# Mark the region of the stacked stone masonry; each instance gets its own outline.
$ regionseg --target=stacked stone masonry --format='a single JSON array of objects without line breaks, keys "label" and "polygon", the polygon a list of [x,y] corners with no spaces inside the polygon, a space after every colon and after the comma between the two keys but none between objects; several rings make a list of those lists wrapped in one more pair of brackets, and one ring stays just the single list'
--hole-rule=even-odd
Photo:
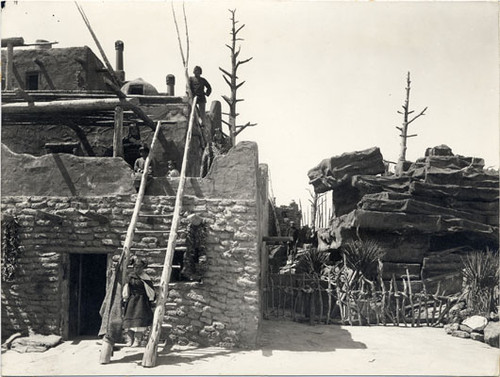
[{"label": "stacked stone masonry", "polygon": [[[44,334],[63,333],[65,324],[64,305],[69,253],[107,253],[114,262],[118,259],[135,203],[135,195],[91,198],[33,197],[2,197],[2,212],[14,214],[20,222],[20,237],[24,250],[19,259],[15,278],[12,283],[4,283],[2,290],[2,330],[9,333],[30,328],[36,332]],[[199,214],[208,226],[207,248],[207,269],[200,282],[179,282],[170,284],[165,320],[172,328],[169,335],[172,340],[183,343],[194,342],[205,345],[245,346],[253,343],[259,320],[259,256],[257,252],[257,214],[254,200],[202,199],[190,196],[184,198],[183,217],[193,213]],[[145,250],[135,252],[149,262],[147,271],[158,286],[161,275],[175,197],[146,197],[140,214],[165,214],[153,223],[143,220],[139,221],[137,229],[166,230],[161,236],[142,233],[135,236],[132,248]],[[178,245],[184,245],[187,222],[182,220]],[[44,219],[46,213],[62,217],[59,223],[56,218]],[[88,213],[101,215],[100,221],[89,218]]]},{"label": "stacked stone masonry", "polygon": [[[19,238],[23,249],[16,262],[17,268],[11,282],[2,283],[2,336],[7,337],[17,331],[62,335],[66,339],[71,333],[72,314],[70,308],[74,292],[71,287],[71,262],[76,255],[105,256],[108,281],[121,252],[134,209],[137,194],[133,193],[129,170],[125,163],[112,158],[90,158],[66,155],[34,157],[15,154],[2,146],[2,172],[9,175],[9,180],[2,180],[1,208],[3,216],[15,216],[19,223]],[[261,265],[261,240],[267,225],[266,217],[267,180],[265,165],[259,166],[256,143],[241,142],[226,155],[217,157],[206,178],[190,178],[186,182],[177,247],[178,251],[186,248],[187,216],[198,213],[207,226],[206,261],[200,281],[170,283],[162,336],[179,343],[244,347],[255,346],[261,317],[260,281]],[[179,179],[154,178],[143,201],[132,247],[132,253],[148,260],[147,272],[158,286],[163,266]],[[54,157],[61,159],[58,167],[53,164]],[[65,180],[57,180],[58,168]],[[70,185],[79,195],[71,195]],[[46,171],[52,172],[51,178],[47,177]],[[15,185],[24,179],[24,185]],[[82,176],[82,163],[86,174]]]}]

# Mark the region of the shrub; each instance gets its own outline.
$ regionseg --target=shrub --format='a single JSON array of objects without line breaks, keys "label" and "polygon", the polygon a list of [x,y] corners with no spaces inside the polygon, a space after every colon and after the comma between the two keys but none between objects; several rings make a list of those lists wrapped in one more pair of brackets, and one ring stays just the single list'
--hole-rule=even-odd
[{"label": "shrub", "polygon": [[370,281],[376,281],[377,277],[377,272],[378,262],[384,254],[382,247],[375,241],[371,240],[366,241],[359,240],[355,241],[351,241],[342,247],[343,254],[344,254],[347,266]]},{"label": "shrub", "polygon": [[495,290],[498,286],[499,282],[499,267],[498,252],[487,249],[486,251],[477,251],[470,253],[464,258],[462,258],[462,271],[464,282],[464,289],[468,308],[475,314],[488,314],[491,310],[495,310],[495,306],[494,302],[498,297],[498,290],[495,294]]}]

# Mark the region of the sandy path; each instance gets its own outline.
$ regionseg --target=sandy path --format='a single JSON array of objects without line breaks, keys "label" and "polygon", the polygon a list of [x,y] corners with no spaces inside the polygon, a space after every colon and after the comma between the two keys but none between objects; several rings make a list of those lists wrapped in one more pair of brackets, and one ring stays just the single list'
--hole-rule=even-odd
[{"label": "sandy path", "polygon": [[451,337],[441,329],[428,328],[354,327],[331,325],[310,326],[293,322],[283,322],[265,321],[259,347],[255,350],[228,350],[215,347],[192,349],[176,347],[167,353],[159,352],[157,367],[144,369],[140,364],[143,349],[125,348],[115,353],[109,365],[98,364],[99,346],[96,340],[69,341],[43,353],[20,354],[14,351],[8,351],[2,355],[2,375],[53,375],[72,374],[105,375],[206,374],[285,374],[294,375],[317,374],[401,374],[498,376],[500,350],[476,341]]}]

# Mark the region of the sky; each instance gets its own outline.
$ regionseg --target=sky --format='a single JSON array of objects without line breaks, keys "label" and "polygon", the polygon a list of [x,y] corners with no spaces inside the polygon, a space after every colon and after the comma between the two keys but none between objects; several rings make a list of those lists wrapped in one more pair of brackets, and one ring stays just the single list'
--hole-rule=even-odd
[{"label": "sky", "polygon": [[[420,1],[416,2],[360,1],[198,1],[185,1],[190,40],[190,71],[196,64],[203,67],[203,76],[212,84],[213,92],[208,101],[219,100],[227,112],[222,96],[230,93],[218,67],[230,69],[230,54],[225,44],[230,43],[230,9],[236,9],[236,18],[243,24],[240,59],[253,58],[249,63],[239,66],[238,77],[247,82],[239,89],[238,124],[259,123],[256,127],[245,129],[236,141],[250,140],[258,143],[260,162],[269,166],[273,194],[279,205],[295,200],[305,207],[310,197],[307,172],[323,159],[377,146],[386,160],[397,161],[400,147],[399,131],[395,127],[401,125],[402,117],[398,112],[404,102],[407,71],[412,73],[410,108],[417,114],[425,107],[429,107],[424,115],[410,125],[409,133],[419,135],[408,140],[407,159],[412,161],[424,155],[426,148],[446,144],[455,154],[484,158],[486,166],[499,167],[499,80],[498,3],[493,1],[458,2]],[[161,92],[166,92],[165,77],[169,72],[177,76],[176,94],[181,95],[185,84],[183,67],[169,1],[111,1],[80,1],[111,63],[115,60],[114,41],[120,39],[125,43],[124,64],[127,79],[142,78],[151,83]],[[90,46],[99,57],[98,50],[73,2],[23,1],[8,1],[2,12],[2,38],[20,36],[29,44],[40,38],[59,43],[53,47]],[[174,3],[183,35],[182,1]]]}]

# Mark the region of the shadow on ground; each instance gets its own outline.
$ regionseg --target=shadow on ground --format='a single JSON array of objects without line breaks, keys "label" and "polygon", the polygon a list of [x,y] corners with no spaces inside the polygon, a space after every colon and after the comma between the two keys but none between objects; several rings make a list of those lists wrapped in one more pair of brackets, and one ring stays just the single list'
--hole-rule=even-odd
[{"label": "shadow on ground", "polygon": [[300,352],[331,352],[337,349],[367,349],[364,343],[353,340],[349,331],[341,328],[339,325],[318,325],[314,326],[290,321],[268,321],[263,321],[259,343],[259,348],[261,348],[264,356],[271,356],[273,350]]},{"label": "shadow on ground", "polygon": [[[262,356],[272,356],[273,351],[312,352],[330,352],[340,349],[367,349],[364,343],[353,340],[349,331],[338,325],[319,325],[313,326],[290,321],[273,321],[267,320],[262,323],[257,349],[262,349]],[[193,362],[218,356],[226,356],[245,351],[244,349],[227,349],[215,347],[178,349],[159,351],[157,358],[157,365],[189,364]],[[133,352],[122,357],[113,359],[111,363],[124,363],[131,362],[141,364],[142,353]]]}]

